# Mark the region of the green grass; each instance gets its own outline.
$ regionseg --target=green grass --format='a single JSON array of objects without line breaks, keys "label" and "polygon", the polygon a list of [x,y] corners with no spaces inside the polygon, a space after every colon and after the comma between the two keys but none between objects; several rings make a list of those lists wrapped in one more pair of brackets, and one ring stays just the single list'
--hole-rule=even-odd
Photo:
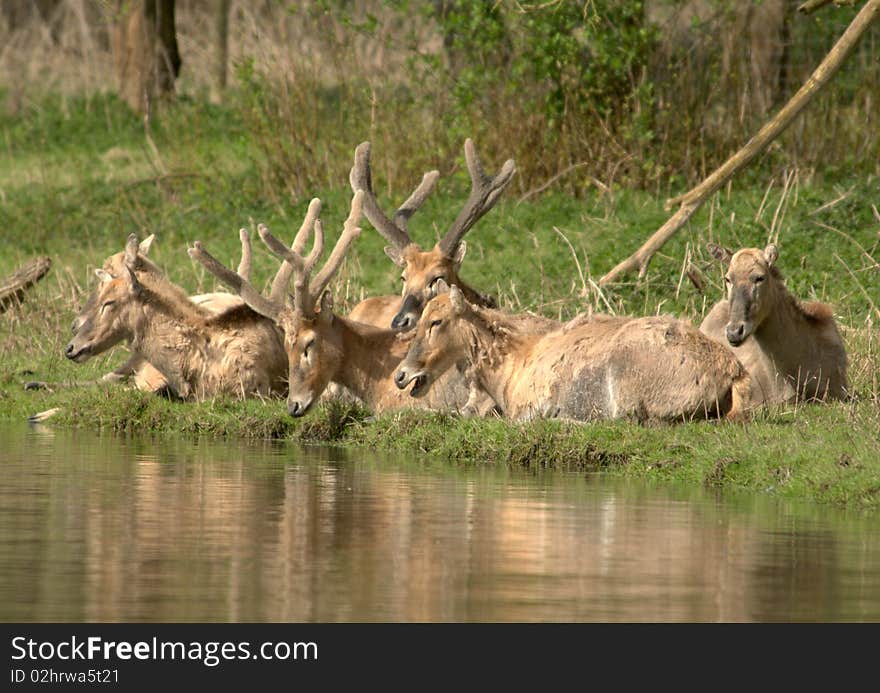
[{"label": "green grass", "polygon": [[[112,386],[25,393],[21,384],[30,379],[69,383],[98,377],[125,358],[119,350],[78,367],[61,356],[76,309],[92,286],[91,268],[122,248],[128,233],[158,234],[152,257],[189,292],[215,289],[214,280],[192,264],[184,250],[197,239],[230,264],[238,257],[237,228],[263,222],[286,238],[297,229],[309,199],[289,200],[283,191],[265,189],[254,149],[234,110],[188,102],[164,108],[151,127],[161,164],[147,146],[142,123],[110,96],[87,100],[50,101],[34,106],[29,118],[0,118],[0,224],[5,242],[0,251],[0,277],[36,253],[53,257],[53,272],[28,295],[24,308],[0,316],[0,417],[20,420],[37,411],[61,407],[52,423],[118,430],[281,438],[426,452],[465,464],[502,464],[600,469],[618,474],[749,489],[860,507],[877,507],[880,488],[880,392],[878,366],[880,222],[873,207],[880,199],[878,178],[838,179],[832,183],[801,174],[783,194],[782,175],[733,186],[718,195],[653,260],[646,280],[638,285],[631,277],[599,294],[588,285],[633,250],[667,218],[662,199],[642,191],[615,189],[608,195],[592,190],[579,199],[552,192],[518,204],[518,198],[542,182],[517,179],[503,201],[470,233],[463,276],[479,288],[494,292],[506,307],[566,318],[590,306],[634,314],[675,313],[697,321],[722,294],[721,273],[703,249],[709,239],[734,247],[766,244],[771,233],[779,235],[780,266],[798,297],[833,302],[847,343],[855,402],[822,406],[787,407],[764,413],[745,426],[719,423],[648,427],[624,422],[578,425],[550,421],[523,425],[411,412],[372,417],[364,410],[328,404],[299,422],[288,418],[282,401],[179,403]],[[381,252],[384,242],[367,224],[334,286],[338,306],[349,306],[362,296],[398,291],[398,271]],[[431,245],[454,218],[467,193],[467,176],[460,171],[442,177],[439,189],[409,225],[421,245]],[[325,230],[333,239],[348,211],[347,169],[331,172],[339,187],[311,192],[323,199]],[[259,285],[273,276],[277,261],[256,243],[254,277]],[[702,294],[681,272],[688,251],[705,287]],[[386,190],[381,173],[382,146],[374,143],[375,187]],[[368,133],[350,133],[352,150]],[[410,190],[397,190],[392,200],[402,202]],[[485,161],[490,171],[502,162]]]}]

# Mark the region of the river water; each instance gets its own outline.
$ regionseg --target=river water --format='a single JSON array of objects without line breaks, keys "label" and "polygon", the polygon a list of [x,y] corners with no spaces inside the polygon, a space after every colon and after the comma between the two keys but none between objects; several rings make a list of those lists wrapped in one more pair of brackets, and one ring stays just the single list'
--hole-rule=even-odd
[{"label": "river water", "polygon": [[492,467],[461,467],[434,460],[398,457],[370,450],[304,448],[278,443],[133,437],[0,423],[0,620],[15,621],[864,621],[880,621],[880,517],[756,495],[612,480],[594,473],[540,473]]}]

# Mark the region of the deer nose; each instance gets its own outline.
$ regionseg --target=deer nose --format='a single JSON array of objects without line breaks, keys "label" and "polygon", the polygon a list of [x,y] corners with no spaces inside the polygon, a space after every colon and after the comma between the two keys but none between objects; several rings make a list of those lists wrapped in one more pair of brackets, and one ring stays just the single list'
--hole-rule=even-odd
[{"label": "deer nose", "polygon": [[303,409],[299,401],[295,401],[288,404],[288,412],[290,416],[295,417],[301,416]]},{"label": "deer nose", "polygon": [[408,375],[405,369],[399,369],[396,373],[394,379],[395,385],[400,389],[404,389],[408,381]]},{"label": "deer nose", "polygon": [[393,319],[391,325],[392,329],[397,329],[408,330],[412,325],[412,319],[411,314],[408,313],[404,315],[398,313]]},{"label": "deer nose", "polygon": [[744,341],[745,327],[745,323],[743,322],[733,324],[729,324],[726,328],[726,336],[729,342],[734,346],[738,345]]},{"label": "deer nose", "polygon": [[69,359],[73,357],[74,351],[74,347],[72,342],[65,347],[64,353],[65,357]]}]

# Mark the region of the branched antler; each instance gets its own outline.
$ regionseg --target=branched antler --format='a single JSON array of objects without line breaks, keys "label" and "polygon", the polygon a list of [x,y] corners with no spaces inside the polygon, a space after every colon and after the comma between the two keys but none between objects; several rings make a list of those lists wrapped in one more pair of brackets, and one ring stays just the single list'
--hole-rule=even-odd
[{"label": "branched antler", "polygon": [[516,170],[514,159],[508,159],[494,177],[486,174],[477,155],[473,141],[468,137],[464,147],[467,166],[472,182],[472,190],[465,205],[448,231],[438,244],[439,249],[448,257],[452,257],[456,249],[464,236],[482,216],[492,208],[511,181]]},{"label": "branched antler", "polygon": [[371,147],[370,142],[363,142],[356,148],[354,164],[350,172],[350,184],[354,192],[360,190],[364,192],[363,211],[368,220],[385,239],[401,250],[412,243],[408,230],[408,221],[424,202],[433,190],[439,177],[439,171],[435,170],[425,173],[419,185],[393,216],[393,221],[382,212],[372,188],[370,159]]},{"label": "branched antler", "polygon": [[357,225],[361,217],[365,196],[363,191],[358,190],[352,199],[350,213],[344,224],[342,233],[333,250],[322,268],[310,282],[311,275],[323,249],[323,229],[320,220],[315,220],[313,226],[315,239],[312,250],[306,258],[302,257],[302,248],[305,244],[305,236],[301,240],[299,233],[293,248],[288,248],[270,233],[264,225],[259,225],[259,235],[270,251],[291,265],[294,283],[294,309],[305,316],[314,314],[317,303],[330,280],[338,270],[352,243],[362,231]]},{"label": "branched antler", "polygon": [[[241,273],[237,273],[226,267],[212,256],[204,247],[200,241],[196,241],[193,248],[189,248],[187,252],[192,259],[200,262],[203,266],[242,298],[246,305],[259,314],[271,319],[276,319],[284,306],[283,302],[274,302],[263,297]],[[244,238],[247,237],[247,242],[250,246],[250,240],[246,231],[242,230],[240,234],[244,245]]]}]

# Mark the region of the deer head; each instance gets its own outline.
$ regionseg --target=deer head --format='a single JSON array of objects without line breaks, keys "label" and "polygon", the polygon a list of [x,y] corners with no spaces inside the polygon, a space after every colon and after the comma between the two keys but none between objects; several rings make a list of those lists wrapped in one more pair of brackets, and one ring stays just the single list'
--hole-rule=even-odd
[{"label": "deer head", "polygon": [[[251,309],[275,321],[284,333],[289,366],[288,412],[294,417],[305,414],[327,386],[342,357],[342,351],[337,331],[333,329],[334,318],[332,297],[325,289],[341,265],[349,248],[361,231],[357,225],[362,213],[363,193],[356,191],[341,235],[325,264],[313,277],[313,272],[324,248],[323,225],[318,217],[321,207],[320,199],[312,200],[304,221],[290,248],[272,235],[264,224],[258,227],[261,239],[267,247],[283,261],[273,282],[269,299],[264,298],[248,281],[213,258],[198,241],[188,251],[191,257],[198,261],[240,296]],[[309,255],[303,255],[310,232],[315,236]],[[294,288],[292,299],[286,295],[291,278]]]},{"label": "deer head", "polygon": [[412,194],[390,218],[382,212],[372,188],[370,161],[370,142],[365,142],[357,147],[350,179],[352,190],[364,190],[364,214],[374,227],[391,245],[385,247],[385,252],[403,271],[403,297],[400,309],[392,320],[391,329],[408,330],[414,327],[426,303],[436,295],[438,281],[459,285],[470,300],[488,305],[492,302],[461,282],[458,272],[466,252],[464,237],[477,221],[493,207],[515,174],[515,164],[512,159],[505,162],[500,172],[494,176],[486,174],[478,157],[472,139],[467,139],[464,147],[467,166],[472,182],[471,192],[464,206],[444,236],[431,250],[425,251],[412,241],[408,229],[408,222],[435,187],[439,175],[438,171],[427,172]]},{"label": "deer head", "polygon": [[763,251],[756,248],[747,248],[734,253],[711,243],[708,248],[710,253],[714,258],[728,265],[724,280],[728,288],[729,316],[725,332],[728,342],[733,346],[738,346],[757,330],[770,313],[777,299],[777,285],[781,277],[775,265],[779,253],[777,246],[770,244]]},{"label": "deer head", "polygon": [[425,394],[432,383],[462,358],[466,354],[468,347],[467,335],[462,328],[462,319],[470,310],[470,306],[460,290],[454,285],[450,287],[441,279],[437,287],[437,294],[425,307],[417,324],[414,336],[407,354],[395,373],[394,382],[401,391],[413,383],[410,393],[414,398]]}]

